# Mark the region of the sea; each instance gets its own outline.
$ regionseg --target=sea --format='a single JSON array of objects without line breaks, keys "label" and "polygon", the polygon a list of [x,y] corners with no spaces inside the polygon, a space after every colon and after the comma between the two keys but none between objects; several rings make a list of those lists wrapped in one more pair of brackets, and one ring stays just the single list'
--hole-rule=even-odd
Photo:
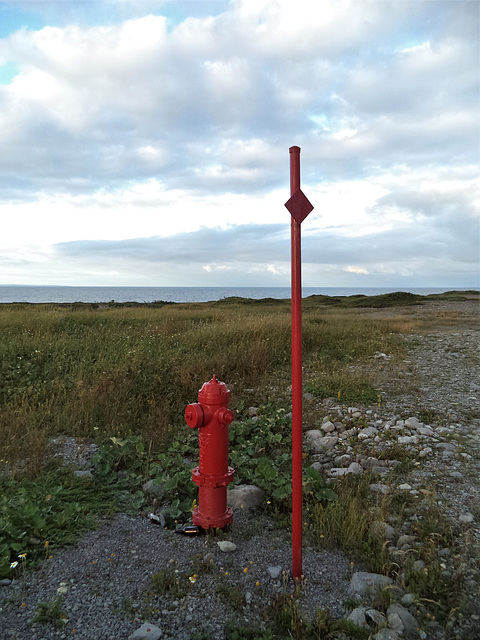
[{"label": "sea", "polygon": [[[82,302],[86,303],[131,302],[147,303],[159,301],[179,303],[206,302],[215,301],[231,297],[238,297],[254,299],[270,298],[287,299],[291,297],[291,287],[145,287],[59,286],[0,285],[0,303],[69,303]],[[364,295],[371,296],[403,291],[421,295],[438,294],[452,289],[450,288],[394,288],[302,287],[302,298],[314,295],[341,296]],[[455,288],[460,291],[469,288]]]}]

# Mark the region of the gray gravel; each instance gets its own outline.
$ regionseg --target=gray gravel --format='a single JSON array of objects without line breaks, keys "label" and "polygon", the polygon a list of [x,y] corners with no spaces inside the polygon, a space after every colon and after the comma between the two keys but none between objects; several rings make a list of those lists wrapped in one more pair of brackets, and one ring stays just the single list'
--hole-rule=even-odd
[{"label": "gray gravel", "polygon": [[[283,572],[289,572],[291,565],[291,549],[287,534],[283,531],[276,531],[266,519],[239,511],[235,516],[235,525],[227,538],[235,543],[237,548],[232,554],[221,553],[214,536],[184,537],[156,526],[143,517],[118,516],[95,531],[87,533],[77,545],[62,551],[44,563],[40,570],[28,574],[26,591],[22,591],[22,582],[18,581],[0,591],[0,597],[13,600],[1,606],[0,638],[16,640],[46,640],[73,637],[84,640],[126,640],[146,619],[162,629],[165,638],[189,639],[192,632],[208,629],[212,638],[222,638],[226,621],[231,618],[244,625],[259,625],[263,623],[261,614],[266,605],[289,584],[287,575],[272,580],[268,568],[279,565]],[[305,549],[303,559],[305,583],[302,589],[302,607],[306,614],[327,605],[334,616],[344,615],[342,604],[348,596],[348,588],[352,570],[349,559],[341,554]],[[161,598],[149,595],[150,577],[162,569],[170,569],[185,577],[197,576],[195,583],[189,582],[188,596],[176,599],[168,595]],[[31,624],[38,602],[54,600],[61,583],[66,583],[67,592],[63,599],[63,606],[68,616],[68,623],[59,630],[50,625]],[[239,598],[234,604],[225,601],[225,589]]]}]

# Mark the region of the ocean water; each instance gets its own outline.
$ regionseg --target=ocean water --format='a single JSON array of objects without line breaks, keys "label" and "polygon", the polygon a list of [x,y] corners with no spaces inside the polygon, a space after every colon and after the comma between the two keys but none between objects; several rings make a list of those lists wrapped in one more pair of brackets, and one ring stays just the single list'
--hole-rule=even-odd
[{"label": "ocean water", "polygon": [[[160,301],[181,303],[186,302],[205,302],[214,301],[229,297],[239,297],[256,299],[267,298],[287,299],[291,296],[290,287],[135,287],[99,287],[77,286],[24,286],[6,285],[0,287],[0,303],[26,302],[31,303],[65,303],[84,302],[89,303],[112,302],[149,302]],[[301,296],[306,297],[313,295],[346,296],[363,294],[367,296],[385,294],[401,290],[422,295],[441,293],[451,289],[445,288],[365,288],[303,287]]]}]

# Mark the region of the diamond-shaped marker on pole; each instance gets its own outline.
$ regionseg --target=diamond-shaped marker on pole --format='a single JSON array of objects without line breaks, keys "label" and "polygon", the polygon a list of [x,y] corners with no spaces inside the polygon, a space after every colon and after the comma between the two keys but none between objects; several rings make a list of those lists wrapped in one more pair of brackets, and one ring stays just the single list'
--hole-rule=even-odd
[{"label": "diamond-shaped marker on pole", "polygon": [[303,222],[303,221],[314,208],[310,202],[301,189],[298,189],[285,204],[285,206],[288,210],[294,219],[299,223]]}]

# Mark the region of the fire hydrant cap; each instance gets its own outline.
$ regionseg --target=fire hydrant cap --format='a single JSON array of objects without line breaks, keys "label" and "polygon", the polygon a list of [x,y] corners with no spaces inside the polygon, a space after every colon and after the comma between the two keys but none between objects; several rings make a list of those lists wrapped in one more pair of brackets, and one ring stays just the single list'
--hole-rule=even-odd
[{"label": "fire hydrant cap", "polygon": [[228,404],[230,396],[230,392],[224,383],[216,379],[214,374],[212,380],[203,384],[198,396],[199,402],[209,405],[214,404]]}]

